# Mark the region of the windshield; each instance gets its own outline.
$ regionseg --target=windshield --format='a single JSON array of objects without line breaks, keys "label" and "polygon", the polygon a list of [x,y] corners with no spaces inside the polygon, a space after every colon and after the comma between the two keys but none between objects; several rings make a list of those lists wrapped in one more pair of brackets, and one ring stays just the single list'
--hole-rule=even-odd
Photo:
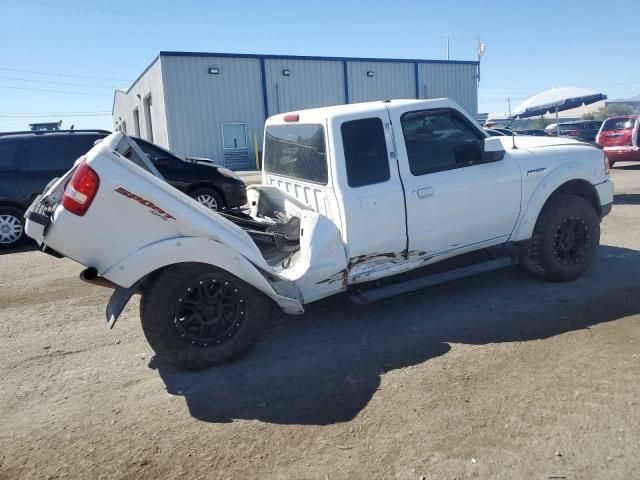
[{"label": "windshield", "polygon": [[295,125],[283,125],[269,126],[266,130],[264,152],[264,167],[266,172],[300,179],[323,184],[327,184],[328,179],[324,129],[322,125],[297,124]]}]

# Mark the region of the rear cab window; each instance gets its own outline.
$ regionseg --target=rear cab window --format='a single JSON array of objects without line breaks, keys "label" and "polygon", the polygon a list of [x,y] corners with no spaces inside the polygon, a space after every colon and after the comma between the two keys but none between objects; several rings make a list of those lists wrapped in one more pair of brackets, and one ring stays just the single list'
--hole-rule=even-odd
[{"label": "rear cab window", "polygon": [[328,172],[325,135],[324,126],[317,124],[297,124],[293,125],[274,125],[266,127],[264,151],[264,166],[265,172],[324,185],[328,184]]},{"label": "rear cab window", "polygon": [[634,128],[636,119],[633,117],[623,117],[619,118],[613,118],[606,120],[602,126],[602,131],[610,131],[630,129]]}]

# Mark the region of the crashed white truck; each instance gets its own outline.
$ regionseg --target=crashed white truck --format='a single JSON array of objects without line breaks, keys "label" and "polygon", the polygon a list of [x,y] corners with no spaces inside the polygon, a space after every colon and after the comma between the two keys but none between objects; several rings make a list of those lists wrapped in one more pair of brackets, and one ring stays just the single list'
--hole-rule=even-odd
[{"label": "crashed white truck", "polygon": [[534,137],[487,137],[477,123],[452,100],[389,100],[279,114],[267,119],[264,135],[262,185],[248,188],[248,208],[219,213],[210,210],[168,185],[128,136],[116,132],[92,148],[64,177],[52,182],[26,213],[26,230],[48,254],[67,257],[87,267],[81,274],[82,280],[115,288],[107,307],[107,321],[111,327],[133,294],[141,293],[140,316],[144,333],[155,352],[178,366],[191,369],[205,368],[232,360],[247,350],[254,342],[273,305],[290,314],[302,314],[306,304],[346,291],[358,302],[368,302],[515,263],[550,281],[573,280],[589,268],[599,244],[601,218],[611,211],[614,193],[603,151],[575,140]]}]

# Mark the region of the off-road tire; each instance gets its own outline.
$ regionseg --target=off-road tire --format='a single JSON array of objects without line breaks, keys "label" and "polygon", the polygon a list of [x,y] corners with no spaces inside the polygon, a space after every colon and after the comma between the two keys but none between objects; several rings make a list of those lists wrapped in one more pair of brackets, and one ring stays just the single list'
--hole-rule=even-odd
[{"label": "off-road tire", "polygon": [[[184,263],[166,268],[143,291],[140,303],[140,314],[143,332],[150,345],[157,354],[180,368],[194,370],[204,369],[226,363],[242,355],[254,344],[268,316],[270,303],[266,296],[227,271],[209,265],[198,263]],[[224,333],[222,341],[194,338],[182,328],[180,306],[188,294],[186,288],[200,289],[203,283],[212,287],[221,285],[237,297],[241,318],[228,336]],[[199,318],[213,319],[213,313],[199,314]]]},{"label": "off-road tire", "polygon": [[[0,228],[5,227],[12,230],[11,232],[7,232],[7,235],[13,236],[14,229],[17,225],[16,222],[19,223],[21,230],[19,235],[15,239],[7,237],[5,241],[0,241],[0,250],[15,248],[25,244],[29,239],[24,230],[24,217],[23,219],[24,212],[17,208],[10,206],[0,206],[0,219],[2,219],[2,224],[0,224]],[[5,226],[5,221],[7,222]]]},{"label": "off-road tire", "polygon": [[[521,261],[524,268],[531,273],[550,281],[567,281],[576,279],[586,271],[592,262],[598,248],[600,239],[600,223],[598,215],[593,206],[585,199],[575,195],[563,194],[550,199],[541,212],[537,220],[532,237],[525,245]],[[562,230],[567,223],[576,225],[577,229],[584,232],[586,236],[586,244],[576,249],[575,258],[562,258],[561,248],[557,245],[562,239]]]}]

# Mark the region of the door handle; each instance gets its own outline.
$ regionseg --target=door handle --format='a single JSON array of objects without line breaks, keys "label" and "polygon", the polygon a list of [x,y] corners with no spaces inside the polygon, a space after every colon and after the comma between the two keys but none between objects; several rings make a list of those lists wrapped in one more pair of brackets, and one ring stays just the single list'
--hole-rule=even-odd
[{"label": "door handle", "polygon": [[423,199],[433,197],[435,193],[433,187],[423,187],[418,189],[414,192],[417,194],[418,198]]}]

